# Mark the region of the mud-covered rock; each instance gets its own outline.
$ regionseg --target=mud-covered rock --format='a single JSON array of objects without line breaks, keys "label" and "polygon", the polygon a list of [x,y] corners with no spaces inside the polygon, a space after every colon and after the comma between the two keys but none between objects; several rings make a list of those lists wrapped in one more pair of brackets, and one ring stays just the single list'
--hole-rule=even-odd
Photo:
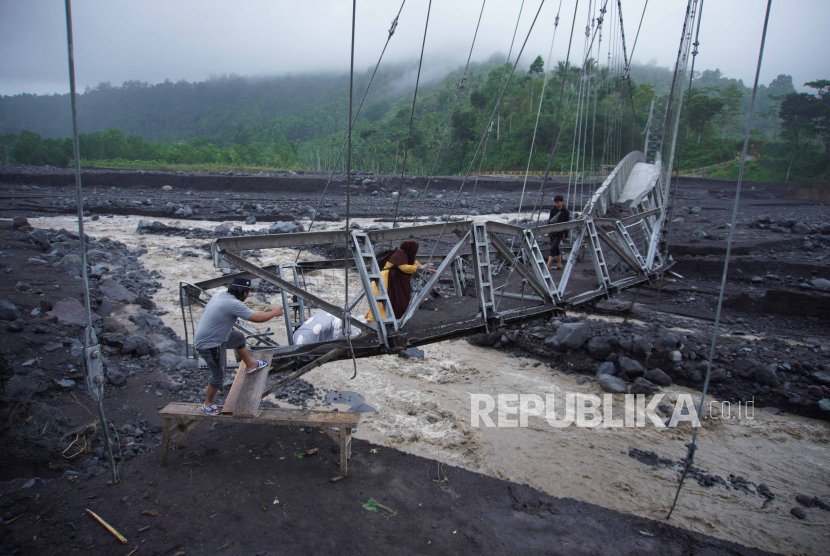
[{"label": "mud-covered rock", "polygon": [[131,304],[135,302],[137,296],[131,292],[120,283],[111,278],[104,278],[99,281],[98,287],[101,293],[113,301],[124,302]]},{"label": "mud-covered rock", "polygon": [[590,326],[586,323],[565,323],[557,329],[556,337],[560,344],[572,349],[579,349],[584,345],[588,338],[590,331]]},{"label": "mud-covered rock", "polygon": [[658,391],[658,387],[653,383],[646,379],[642,377],[638,377],[633,382],[630,389],[630,393],[635,394],[642,394],[646,395],[651,394]]},{"label": "mud-covered rock", "polygon": [[58,322],[64,324],[83,325],[87,325],[87,318],[86,311],[82,304],[77,300],[73,298],[65,298],[56,302],[51,310],[48,314],[57,318]]},{"label": "mud-covered rock", "polygon": [[150,340],[144,336],[134,334],[126,337],[122,347],[122,353],[127,354],[134,354],[138,356],[148,355],[151,345]]},{"label": "mud-covered rock", "polygon": [[776,374],[774,366],[758,366],[755,370],[755,380],[762,385],[774,387],[780,385],[780,382]]},{"label": "mud-covered rock", "polygon": [[591,338],[588,342],[587,349],[590,356],[596,360],[605,361],[619,346],[619,340],[614,336],[606,335]]},{"label": "mud-covered rock", "polygon": [[624,356],[619,358],[618,364],[621,372],[632,378],[644,376],[646,370],[641,363],[633,359]]},{"label": "mud-covered rock", "polygon": [[621,379],[615,376],[606,374],[600,374],[596,377],[600,386],[604,391],[612,393],[627,393],[628,389],[627,384]]},{"label": "mud-covered rock", "polygon": [[670,386],[672,383],[672,379],[665,372],[658,368],[657,368],[646,371],[644,375],[645,379],[655,384],[662,386]]}]

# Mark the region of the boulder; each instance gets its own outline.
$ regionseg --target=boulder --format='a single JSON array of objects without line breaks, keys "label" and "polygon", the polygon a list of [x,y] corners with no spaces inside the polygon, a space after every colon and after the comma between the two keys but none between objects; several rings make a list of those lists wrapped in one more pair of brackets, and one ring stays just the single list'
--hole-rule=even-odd
[{"label": "boulder", "polygon": [[126,377],[120,370],[112,369],[107,369],[105,375],[107,380],[111,385],[119,387],[126,384]]},{"label": "boulder", "polygon": [[813,232],[812,228],[800,222],[795,224],[792,228],[792,232],[799,235],[807,235]]},{"label": "boulder", "polygon": [[759,365],[755,370],[755,380],[760,384],[773,387],[778,386],[780,382],[775,372],[777,366],[763,366]]},{"label": "boulder", "polygon": [[17,216],[13,218],[13,226],[15,229],[23,227],[26,227],[30,225],[26,217],[22,216]]},{"label": "boulder", "polygon": [[29,232],[28,236],[32,242],[40,246],[42,251],[47,251],[50,247],[50,243],[46,231],[42,229],[35,229],[31,232]]},{"label": "boulder", "polygon": [[224,223],[216,227],[215,227],[213,232],[216,237],[222,237],[226,235],[232,231],[230,226],[228,223]]},{"label": "boulder", "polygon": [[665,372],[658,368],[649,370],[644,374],[644,378],[652,383],[662,386],[669,386],[672,384],[672,380]]},{"label": "boulder", "polygon": [[288,222],[283,221],[279,222],[276,222],[269,227],[269,233],[273,234],[296,233],[300,231],[299,226],[293,222]]},{"label": "boulder", "polygon": [[192,206],[186,205],[177,209],[174,213],[175,216],[188,217],[192,216],[194,212]]},{"label": "boulder", "polygon": [[604,391],[612,393],[628,393],[628,388],[625,382],[621,379],[615,376],[607,374],[600,374],[596,376],[600,386]]},{"label": "boulder", "polygon": [[180,364],[182,363],[182,359],[187,359],[179,355],[170,353],[164,353],[156,360],[158,364],[170,371],[177,369]]},{"label": "boulder", "polygon": [[119,346],[124,343],[126,339],[126,335],[121,333],[107,333],[102,336],[103,341],[106,345],[113,346]]},{"label": "boulder", "polygon": [[648,339],[642,336],[636,335],[632,344],[631,351],[635,356],[640,357],[647,357],[650,352],[651,347]]},{"label": "boulder", "polygon": [[89,273],[89,276],[96,279],[100,279],[110,268],[103,264],[96,264],[91,266]]},{"label": "boulder", "polygon": [[66,254],[61,260],[58,264],[72,268],[80,268],[82,264],[81,258],[77,255],[73,254]]},{"label": "boulder", "polygon": [[816,278],[811,281],[812,285],[816,288],[822,290],[830,290],[830,280],[825,279],[821,278]]},{"label": "boulder", "polygon": [[68,390],[72,389],[75,385],[75,381],[68,379],[62,379],[58,380],[55,380],[55,384],[60,388],[64,390]]},{"label": "boulder", "polygon": [[642,377],[638,377],[633,382],[630,389],[630,393],[635,394],[642,394],[646,395],[651,394],[658,391],[658,387],[654,384],[648,380]]},{"label": "boulder", "polygon": [[424,351],[418,348],[412,347],[414,348],[409,348],[400,352],[400,357],[406,359],[424,359],[425,353]]},{"label": "boulder", "polygon": [[102,317],[107,317],[111,315],[113,308],[111,301],[108,297],[104,297],[95,312]]},{"label": "boulder", "polygon": [[253,225],[257,223],[256,217],[252,215],[246,218],[245,223],[247,225]]},{"label": "boulder", "polygon": [[663,344],[666,348],[673,349],[681,347],[682,343],[682,339],[680,335],[676,333],[671,331],[666,331],[661,337]]},{"label": "boulder", "polygon": [[14,304],[8,301],[4,300],[0,300],[0,320],[7,321],[14,321],[21,317],[22,313],[18,307]]},{"label": "boulder", "polygon": [[616,367],[614,363],[608,362],[603,362],[599,367],[597,371],[597,376],[604,374],[611,375],[615,375],[617,371]]},{"label": "boulder", "polygon": [[590,339],[587,346],[588,353],[593,358],[600,361],[605,361],[619,346],[619,342],[617,338],[613,336],[598,336]]},{"label": "boulder", "polygon": [[714,368],[710,375],[710,382],[723,382],[727,380],[728,376],[726,369],[722,368]]},{"label": "boulder", "polygon": [[822,385],[830,386],[830,377],[827,373],[821,372],[815,372],[810,375],[813,381],[819,384],[824,384]]},{"label": "boulder", "polygon": [[176,341],[167,339],[158,343],[154,346],[158,351],[160,353],[171,353],[178,354],[180,349],[179,345]]},{"label": "boulder", "polygon": [[64,298],[54,303],[52,310],[46,313],[57,318],[61,324],[87,325],[87,317],[85,308],[79,301],[73,298]]},{"label": "boulder", "polygon": [[556,337],[560,344],[572,349],[579,349],[587,340],[590,330],[590,326],[586,323],[565,323],[557,329]]},{"label": "boulder", "polygon": [[169,231],[177,231],[178,228],[168,226],[161,222],[157,221],[150,221],[145,219],[141,219],[138,224],[135,233],[139,235],[148,234],[162,234]]},{"label": "boulder", "polygon": [[165,326],[161,318],[142,311],[137,311],[129,316],[129,320],[141,327],[151,328]]},{"label": "boulder", "polygon": [[122,347],[122,353],[129,354],[133,353],[138,356],[141,356],[149,354],[151,344],[148,338],[140,335],[130,335],[126,337]]},{"label": "boulder", "polygon": [[754,380],[755,376],[755,370],[759,367],[759,363],[756,360],[740,358],[735,360],[732,365],[733,372],[742,379],[749,380]]},{"label": "boulder", "polygon": [[618,364],[621,372],[630,377],[640,377],[644,376],[646,370],[640,362],[623,356],[619,358]]},{"label": "boulder", "polygon": [[130,291],[118,282],[111,278],[105,278],[99,281],[99,289],[101,293],[113,301],[124,302],[131,304],[136,301],[137,296]]}]

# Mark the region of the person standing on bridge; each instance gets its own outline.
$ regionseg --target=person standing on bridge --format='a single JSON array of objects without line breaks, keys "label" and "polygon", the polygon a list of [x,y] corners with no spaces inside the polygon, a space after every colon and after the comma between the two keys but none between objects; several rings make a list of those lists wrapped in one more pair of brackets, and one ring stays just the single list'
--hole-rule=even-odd
[{"label": "person standing on bridge", "polygon": [[[548,233],[551,243],[550,254],[547,263],[548,269],[555,270],[562,270],[562,257],[560,248],[560,244],[563,240],[567,241],[567,230]],[[570,213],[568,209],[564,207],[564,197],[557,194],[554,198],[554,207],[550,213],[548,224],[554,224],[568,222],[570,219]],[[556,266],[552,267],[554,260],[556,261]]]},{"label": "person standing on bridge", "polygon": [[227,358],[226,351],[228,347],[235,350],[239,359],[245,363],[247,374],[267,366],[266,360],[253,360],[249,354],[244,336],[241,332],[232,329],[238,317],[251,322],[262,323],[284,314],[282,308],[274,307],[270,311],[255,312],[243,304],[250,294],[251,280],[244,278],[235,278],[227,291],[219,293],[211,297],[198,323],[194,338],[194,347],[206,362],[211,374],[206,391],[206,397],[203,408],[207,415],[219,415],[221,412],[213,402],[216,394],[223,384]]},{"label": "person standing on bridge", "polygon": [[[395,318],[399,319],[403,317],[409,305],[411,296],[411,288],[410,279],[413,274],[419,271],[426,271],[430,274],[435,274],[433,262],[423,265],[415,259],[419,248],[419,242],[408,240],[402,242],[398,250],[387,250],[378,255],[378,262],[382,267],[381,276],[393,310]],[[387,318],[382,304],[378,303],[379,310],[382,318]],[[370,309],[365,316],[368,322],[374,322]],[[378,295],[377,285],[373,281],[372,285],[375,295]]]}]

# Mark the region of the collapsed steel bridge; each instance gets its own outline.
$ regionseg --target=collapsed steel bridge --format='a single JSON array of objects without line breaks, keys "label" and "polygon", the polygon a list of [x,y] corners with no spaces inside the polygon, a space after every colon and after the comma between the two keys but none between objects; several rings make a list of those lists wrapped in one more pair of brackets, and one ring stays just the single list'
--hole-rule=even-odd
[{"label": "collapsed steel bridge", "polygon": [[[659,151],[651,164],[643,153],[635,150],[624,157],[571,222],[524,227],[497,222],[465,220],[363,232],[345,230],[219,238],[210,246],[216,268],[236,267],[240,272],[195,283],[180,283],[180,299],[189,351],[195,326],[193,308],[205,306],[211,289],[230,284],[235,277],[258,279],[274,285],[281,294],[288,344],[282,347],[273,338],[273,331],[260,332],[244,323],[236,323],[255,350],[273,354],[274,372],[280,372],[317,358],[321,361],[397,353],[408,348],[492,330],[502,326],[551,317],[563,311],[613,295],[620,290],[663,280],[673,263],[663,240],[667,194]],[[451,245],[442,254],[429,257],[439,266],[413,297],[405,315],[396,319],[380,274],[375,249],[409,239],[445,241],[452,236]],[[327,311],[361,330],[356,338],[293,346],[293,332],[317,310]],[[303,278],[308,273],[323,271],[344,273],[346,264],[350,275],[359,277],[359,291],[344,307],[316,295]],[[317,247],[346,247],[347,259],[302,261],[261,267],[244,258],[244,251],[278,249],[304,250]],[[570,255],[558,280],[548,270],[539,239],[548,233],[568,231],[571,238]],[[453,294],[434,299],[434,291],[439,282],[450,283]],[[372,322],[364,323],[355,319],[358,306],[368,309]],[[612,206],[619,217],[606,216]]]}]

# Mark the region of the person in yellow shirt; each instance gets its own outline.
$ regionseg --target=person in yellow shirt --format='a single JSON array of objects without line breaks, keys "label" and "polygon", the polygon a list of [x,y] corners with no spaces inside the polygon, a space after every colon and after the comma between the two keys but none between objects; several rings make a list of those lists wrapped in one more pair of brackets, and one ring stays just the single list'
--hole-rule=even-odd
[{"label": "person in yellow shirt", "polygon": [[[419,271],[427,270],[430,274],[434,274],[433,264],[421,265],[416,259],[419,246],[418,242],[409,240],[401,243],[400,248],[392,253],[388,258],[381,272],[381,276],[386,289],[396,318],[400,319],[405,313],[409,304],[411,295],[411,288],[410,279],[412,274]],[[378,305],[382,318],[386,318],[385,312],[380,302]],[[371,310],[366,313],[367,322],[373,322]],[[377,285],[373,283],[374,294],[378,295]]]}]

